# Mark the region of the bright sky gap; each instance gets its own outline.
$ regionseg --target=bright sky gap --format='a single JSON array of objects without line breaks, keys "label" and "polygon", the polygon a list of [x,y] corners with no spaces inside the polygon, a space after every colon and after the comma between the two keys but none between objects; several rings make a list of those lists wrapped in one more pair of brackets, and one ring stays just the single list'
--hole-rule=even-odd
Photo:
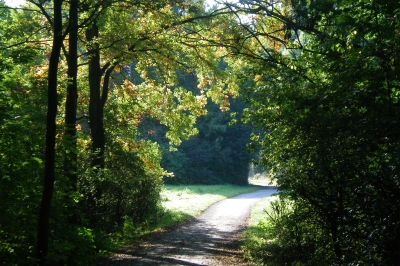
[{"label": "bright sky gap", "polygon": [[4,0],[4,1],[7,6],[14,7],[18,7],[24,4],[25,4],[26,0]]}]

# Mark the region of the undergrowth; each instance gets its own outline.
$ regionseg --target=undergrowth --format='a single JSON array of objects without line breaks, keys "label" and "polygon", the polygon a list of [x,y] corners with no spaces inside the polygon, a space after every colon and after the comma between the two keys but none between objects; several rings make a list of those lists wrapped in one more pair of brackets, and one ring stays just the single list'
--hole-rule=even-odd
[{"label": "undergrowth", "polygon": [[289,265],[301,266],[328,265],[333,265],[333,262],[327,257],[318,256],[317,246],[318,234],[318,229],[314,223],[310,223],[308,215],[304,208],[300,208],[291,201],[283,197],[272,197],[259,202],[254,208],[252,216],[257,217],[252,220],[248,229],[244,232],[242,249],[246,260],[252,265],[284,266]]}]

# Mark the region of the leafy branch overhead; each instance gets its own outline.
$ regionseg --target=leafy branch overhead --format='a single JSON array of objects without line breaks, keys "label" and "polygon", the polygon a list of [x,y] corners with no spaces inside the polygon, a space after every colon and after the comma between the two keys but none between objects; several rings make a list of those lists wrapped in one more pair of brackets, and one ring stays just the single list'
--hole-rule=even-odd
[{"label": "leafy branch overhead", "polygon": [[[247,164],[251,158],[257,158],[282,190],[281,197],[260,227],[263,238],[246,253],[250,260],[267,265],[397,265],[400,260],[399,159],[399,95],[400,7],[398,1],[366,1],[247,0],[233,1],[217,0],[218,5],[207,9],[203,0],[150,1],[126,0],[58,0],[50,1],[28,0],[22,7],[12,8],[0,1],[0,218],[0,256],[6,264],[27,265],[91,264],[94,256],[111,249],[110,237],[119,244],[126,235],[138,235],[165,216],[159,202],[163,182],[214,184],[224,182],[246,185]],[[253,128],[249,149],[255,153],[251,156],[245,153],[250,128]],[[227,127],[231,117],[248,123]],[[168,153],[180,146],[176,153]]]},{"label": "leafy branch overhead", "polygon": [[[260,146],[262,163],[270,172],[286,195],[284,202],[290,214],[280,214],[279,220],[267,219],[268,226],[263,229],[269,237],[261,251],[255,247],[255,252],[265,252],[270,255],[251,253],[252,258],[269,265],[299,264],[304,265],[347,265],[357,263],[365,264],[396,265],[400,253],[392,248],[400,243],[400,237],[397,233],[400,218],[397,209],[399,198],[398,166],[399,138],[398,133],[399,93],[399,6],[398,2],[376,1],[244,1],[234,4],[226,2],[225,7],[235,12],[245,34],[238,39],[239,46],[230,43],[232,58],[226,59],[237,79],[241,79],[244,93],[251,107],[247,111],[247,119],[260,128],[254,132],[253,140]],[[280,255],[288,249],[294,250],[277,260]],[[307,225],[297,226],[306,221]]]},{"label": "leafy branch overhead", "polygon": [[[237,86],[225,74],[219,65],[227,51],[208,42],[217,33],[209,30],[219,23],[219,14],[213,11],[205,12],[201,2],[179,2],[155,1],[145,4],[139,1],[29,1],[22,8],[8,8],[1,1],[1,34],[5,37],[0,45],[1,57],[5,59],[0,81],[5,88],[0,100],[8,103],[4,112],[4,129],[14,128],[19,122],[7,114],[15,113],[17,118],[24,116],[27,124],[48,122],[21,150],[21,160],[7,150],[7,156],[1,156],[2,187],[8,188],[10,197],[2,198],[2,212],[14,213],[3,218],[12,221],[18,220],[18,212],[30,213],[26,224],[14,223],[29,228],[29,249],[21,242],[12,225],[0,228],[2,252],[9,262],[15,263],[28,257],[42,264],[75,263],[72,254],[79,250],[89,254],[97,254],[100,243],[91,241],[93,234],[113,233],[124,227],[125,222],[134,222],[139,228],[155,220],[161,212],[159,202],[162,179],[167,173],[160,165],[161,147],[138,132],[143,123],[150,118],[163,127],[164,135],[173,147],[199,132],[195,127],[197,118],[206,114],[207,97],[211,97],[224,111],[229,109],[229,97],[237,95]],[[22,129],[8,132],[1,143],[2,149],[16,140],[31,138]],[[22,192],[35,207],[28,207],[19,201],[20,211],[10,211],[15,205],[9,203]],[[179,73],[194,75],[198,82],[189,87],[178,85]],[[31,152],[35,157],[31,165],[23,162]],[[63,250],[63,257],[54,257],[55,250]],[[12,161],[18,161],[22,164],[14,169]],[[34,178],[24,179],[29,171]],[[155,134],[156,130],[148,129],[149,134]],[[13,230],[12,236],[2,234]],[[23,102],[28,109],[18,107]],[[49,93],[46,97],[38,91]],[[226,16],[220,22],[227,23]]]}]

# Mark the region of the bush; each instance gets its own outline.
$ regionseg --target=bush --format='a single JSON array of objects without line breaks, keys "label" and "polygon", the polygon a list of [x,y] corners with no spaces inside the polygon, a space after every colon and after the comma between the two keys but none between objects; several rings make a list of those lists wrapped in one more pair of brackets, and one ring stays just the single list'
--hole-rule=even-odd
[{"label": "bush", "polygon": [[321,235],[321,231],[315,218],[309,210],[308,206],[302,206],[284,197],[275,201],[271,202],[270,207],[265,212],[266,217],[255,227],[245,233],[245,239],[243,248],[245,253],[245,258],[251,263],[255,265],[281,266],[288,265],[333,265],[330,254],[323,254],[327,257],[316,257],[318,247],[323,244],[324,240]]},{"label": "bush", "polygon": [[143,162],[136,153],[123,151],[121,145],[115,143],[108,149],[109,155],[106,161],[106,169],[89,169],[81,179],[80,183],[81,192],[85,198],[83,202],[83,212],[92,225],[108,232],[114,232],[123,228],[126,219],[132,222],[138,227],[153,222],[157,217],[161,209],[160,200],[160,193],[162,185],[162,179],[154,174],[146,170]]}]

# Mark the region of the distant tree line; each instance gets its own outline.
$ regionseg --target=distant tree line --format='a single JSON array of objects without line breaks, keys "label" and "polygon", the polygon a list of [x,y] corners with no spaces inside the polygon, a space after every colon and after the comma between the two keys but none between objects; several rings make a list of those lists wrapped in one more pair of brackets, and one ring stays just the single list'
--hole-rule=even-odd
[{"label": "distant tree line", "polygon": [[[200,132],[188,140],[183,141],[181,145],[175,150],[171,150],[165,135],[165,128],[153,119],[148,118],[139,128],[142,137],[146,139],[150,139],[157,142],[161,145],[163,152],[161,163],[162,168],[174,175],[167,175],[164,179],[165,184],[223,184],[248,185],[248,172],[250,163],[253,155],[248,152],[248,145],[250,141],[250,135],[252,131],[251,125],[243,124],[240,120],[243,110],[246,106],[241,98],[230,99],[229,111],[223,112],[218,104],[208,101],[206,108],[207,113],[197,120],[196,127]],[[181,71],[178,79],[179,85],[190,91],[195,91],[198,83],[195,74],[186,74]]]}]

